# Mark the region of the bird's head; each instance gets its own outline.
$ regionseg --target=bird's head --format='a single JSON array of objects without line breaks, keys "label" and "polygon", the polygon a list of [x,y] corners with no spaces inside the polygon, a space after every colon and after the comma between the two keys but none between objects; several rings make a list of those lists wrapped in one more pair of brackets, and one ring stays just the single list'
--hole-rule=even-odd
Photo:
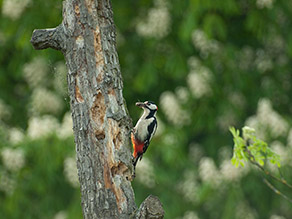
[{"label": "bird's head", "polygon": [[137,102],[136,105],[137,106],[143,109],[144,109],[145,112],[150,112],[148,113],[152,112],[154,114],[158,109],[158,108],[154,102],[148,101],[144,101],[146,102]]}]

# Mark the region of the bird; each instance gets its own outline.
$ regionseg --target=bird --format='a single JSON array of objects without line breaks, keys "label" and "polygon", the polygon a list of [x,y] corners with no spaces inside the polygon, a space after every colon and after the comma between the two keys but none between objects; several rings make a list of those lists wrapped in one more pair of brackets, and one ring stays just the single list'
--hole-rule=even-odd
[{"label": "bird", "polygon": [[135,177],[135,170],[137,162],[139,159],[141,160],[149,145],[151,140],[155,133],[157,129],[157,120],[155,116],[158,109],[158,108],[154,102],[150,101],[146,101],[144,102],[137,102],[136,105],[137,106],[143,109],[144,111],[142,115],[137,122],[134,128],[132,129],[131,134],[131,140],[133,147],[134,151],[133,152],[133,158],[132,162],[134,167],[134,172],[133,176]]}]

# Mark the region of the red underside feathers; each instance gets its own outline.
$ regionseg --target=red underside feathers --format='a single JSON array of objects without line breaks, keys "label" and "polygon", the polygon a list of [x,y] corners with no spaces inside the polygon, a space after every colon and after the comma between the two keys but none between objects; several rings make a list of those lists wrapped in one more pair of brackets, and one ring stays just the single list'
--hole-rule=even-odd
[{"label": "red underside feathers", "polygon": [[141,142],[137,140],[134,138],[134,134],[132,132],[131,134],[131,139],[133,146],[134,149],[133,156],[135,159],[138,155],[138,153],[142,154],[143,152],[144,142]]}]

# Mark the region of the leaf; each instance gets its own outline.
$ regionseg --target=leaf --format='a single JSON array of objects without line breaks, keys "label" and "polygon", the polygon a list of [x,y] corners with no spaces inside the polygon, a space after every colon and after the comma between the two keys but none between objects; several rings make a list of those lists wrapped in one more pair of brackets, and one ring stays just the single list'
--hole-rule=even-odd
[{"label": "leaf", "polygon": [[[269,148],[267,143],[260,139],[255,135],[255,130],[253,129],[249,129],[248,127],[244,127],[241,132],[247,136],[245,137],[251,138],[253,138],[252,139],[254,143],[248,146],[246,145],[246,141],[238,134],[240,134],[239,130],[235,129],[234,127],[230,127],[229,129],[232,134],[233,138],[234,144],[233,156],[231,161],[233,165],[238,166],[239,164],[244,167],[244,161],[248,162],[250,160],[254,162],[257,162],[260,166],[264,166],[265,162],[263,161],[268,160],[269,160],[271,164],[276,165],[280,168],[280,156],[274,152]],[[248,147],[249,153],[246,152],[246,147]]]},{"label": "leaf", "polygon": [[181,26],[179,30],[179,35],[182,40],[185,41],[189,42],[190,39],[192,34],[191,34],[193,30],[197,28],[197,20],[193,11],[189,11],[185,16],[187,17],[184,19],[183,20]]},{"label": "leaf", "polygon": [[203,29],[207,34],[209,37],[214,38],[218,38],[221,40],[225,40],[227,35],[226,26],[223,19],[218,15],[214,13],[209,13],[211,14],[206,15],[203,22]]},{"label": "leaf", "polygon": [[264,166],[264,161],[260,159],[261,160],[257,160],[257,162],[260,164],[258,165]]},{"label": "leaf", "polygon": [[234,156],[231,160],[232,165],[236,166],[237,168],[238,166],[238,161]]},{"label": "leaf", "polygon": [[237,159],[235,163],[236,169],[239,165],[239,161]]}]

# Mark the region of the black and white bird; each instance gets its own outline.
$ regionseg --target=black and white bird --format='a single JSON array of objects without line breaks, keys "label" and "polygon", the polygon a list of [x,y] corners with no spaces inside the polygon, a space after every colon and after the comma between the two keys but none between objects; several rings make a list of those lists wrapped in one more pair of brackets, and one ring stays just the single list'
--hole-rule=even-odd
[{"label": "black and white bird", "polygon": [[[142,115],[133,129],[131,135],[131,139],[133,146],[134,151],[133,152],[133,160],[134,172],[139,157],[141,161],[143,155],[146,151],[149,145],[151,140],[155,133],[157,128],[157,120],[155,116],[158,109],[158,108],[153,102],[149,101],[145,101],[144,103],[142,102],[137,102],[136,105],[137,106],[143,109],[144,111]],[[134,174],[135,176],[135,171]]]}]

